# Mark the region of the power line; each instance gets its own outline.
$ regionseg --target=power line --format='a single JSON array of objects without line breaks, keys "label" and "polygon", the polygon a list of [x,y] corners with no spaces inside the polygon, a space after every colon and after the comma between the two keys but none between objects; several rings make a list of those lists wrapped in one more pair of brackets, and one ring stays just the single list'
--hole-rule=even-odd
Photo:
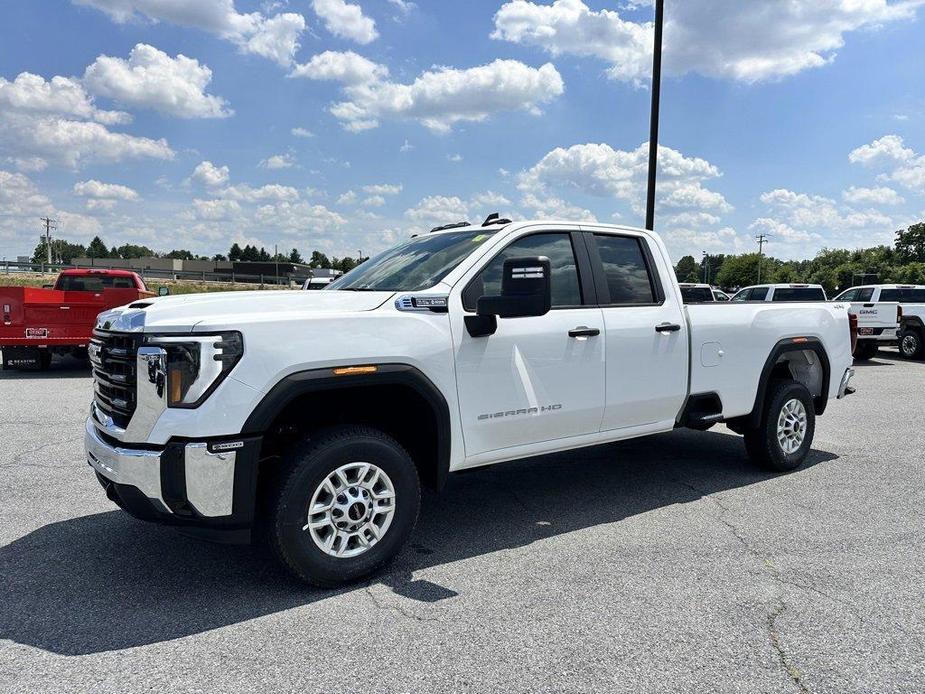
[{"label": "power line", "polygon": [[51,230],[57,230],[57,221],[46,216],[39,219],[44,223],[45,229],[45,237],[47,256],[47,261],[49,265],[53,262],[52,257],[51,234]]},{"label": "power line", "polygon": [[759,248],[758,271],[758,279],[757,283],[760,284],[761,282],[761,274],[763,251],[763,246],[767,241],[770,235],[764,234],[760,234],[754,238],[758,241]]}]

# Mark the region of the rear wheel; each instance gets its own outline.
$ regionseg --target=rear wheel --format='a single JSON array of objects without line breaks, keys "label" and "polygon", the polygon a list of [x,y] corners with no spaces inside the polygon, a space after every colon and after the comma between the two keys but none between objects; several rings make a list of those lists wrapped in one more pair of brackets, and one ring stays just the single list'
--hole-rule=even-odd
[{"label": "rear wheel", "polygon": [[770,385],[763,414],[757,427],[746,430],[744,434],[746,449],[751,459],[766,469],[780,472],[794,470],[800,466],[811,448],[814,433],[815,417],[812,396],[806,387],[794,381],[776,381]]},{"label": "rear wheel", "polygon": [[318,435],[296,448],[287,458],[288,468],[278,486],[271,507],[270,532],[272,545],[283,564],[303,581],[325,587],[332,587],[362,578],[378,570],[398,553],[409,537],[416,521],[420,503],[420,487],[416,467],[407,453],[395,440],[378,430],[357,426],[332,429]]},{"label": "rear wheel", "polygon": [[859,340],[853,354],[855,360],[863,361],[868,360],[877,355],[878,346],[875,340]]},{"label": "rear wheel", "polygon": [[899,341],[899,349],[903,357],[910,359],[918,359],[925,358],[925,343],[921,332],[910,328],[908,328],[901,333]]}]

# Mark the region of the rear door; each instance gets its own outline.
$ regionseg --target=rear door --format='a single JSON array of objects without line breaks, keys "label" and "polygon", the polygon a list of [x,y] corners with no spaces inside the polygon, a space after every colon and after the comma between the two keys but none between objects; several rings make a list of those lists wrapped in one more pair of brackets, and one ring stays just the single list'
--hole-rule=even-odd
[{"label": "rear door", "polygon": [[688,373],[688,330],[682,307],[675,295],[662,285],[661,277],[670,277],[670,267],[665,264],[659,249],[651,247],[646,236],[629,232],[609,232],[588,230],[585,234],[595,278],[595,287],[601,307],[606,333],[606,393],[602,431],[663,423],[667,429],[672,426],[686,396]]}]

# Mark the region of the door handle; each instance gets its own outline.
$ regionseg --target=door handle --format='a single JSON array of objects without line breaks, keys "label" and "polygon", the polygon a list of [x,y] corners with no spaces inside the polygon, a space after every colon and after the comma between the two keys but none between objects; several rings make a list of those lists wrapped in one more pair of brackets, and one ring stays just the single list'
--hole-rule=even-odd
[{"label": "door handle", "polygon": [[585,326],[580,326],[568,331],[569,337],[576,338],[597,336],[600,334],[600,330],[596,328],[589,328]]},{"label": "door handle", "polygon": [[666,322],[655,326],[655,331],[661,333],[675,332],[680,331],[681,327],[679,324],[668,323]]}]

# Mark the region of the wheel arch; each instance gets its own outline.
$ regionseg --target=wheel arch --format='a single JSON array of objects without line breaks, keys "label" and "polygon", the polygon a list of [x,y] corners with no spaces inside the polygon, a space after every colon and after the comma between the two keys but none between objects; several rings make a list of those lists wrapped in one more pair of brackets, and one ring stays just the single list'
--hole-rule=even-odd
[{"label": "wheel arch", "polygon": [[443,395],[430,379],[414,366],[399,363],[375,364],[376,372],[337,376],[331,368],[313,369],[290,374],[282,379],[265,395],[244,424],[243,433],[260,433],[264,436],[261,459],[273,456],[292,439],[298,438],[314,429],[333,424],[364,424],[378,428],[393,437],[408,450],[416,464],[424,484],[439,491],[445,483],[449,470],[451,447],[451,424],[449,407]]},{"label": "wheel arch", "polygon": [[[789,338],[781,340],[773,347],[763,366],[752,411],[737,422],[750,428],[758,426],[764,413],[769,385],[776,377],[788,377],[806,386],[812,394],[815,414],[820,415],[824,413],[827,405],[831,371],[830,362],[823,344],[817,337]],[[818,359],[818,365],[805,358],[811,353]]]}]

